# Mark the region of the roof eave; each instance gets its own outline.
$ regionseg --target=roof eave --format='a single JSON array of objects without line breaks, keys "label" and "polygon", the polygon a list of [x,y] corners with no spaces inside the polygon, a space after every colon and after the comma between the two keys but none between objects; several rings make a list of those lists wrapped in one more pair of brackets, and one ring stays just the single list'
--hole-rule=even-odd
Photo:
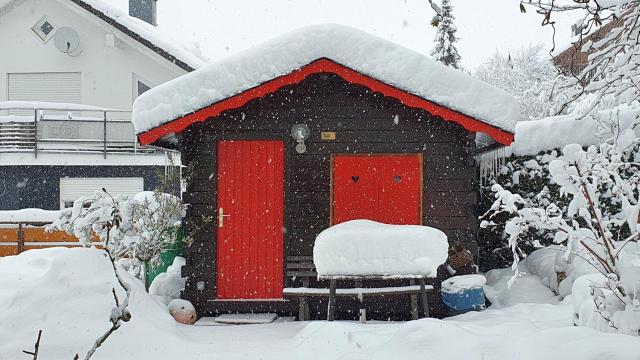
[{"label": "roof eave", "polygon": [[217,116],[224,111],[242,107],[251,100],[263,97],[278,90],[284,86],[300,83],[310,75],[320,73],[333,73],[353,84],[362,85],[373,91],[395,98],[406,106],[423,109],[433,115],[441,118],[446,121],[454,121],[469,131],[486,133],[497,142],[504,145],[510,145],[514,139],[513,133],[483,121],[423,98],[410,92],[385,83],[327,58],[320,58],[287,74],[282,75],[235,95],[216,102],[193,112],[167,122],[154,128],[138,133],[138,139],[143,144],[152,144],[165,135],[173,133],[180,133],[193,123],[205,121],[209,118]]}]

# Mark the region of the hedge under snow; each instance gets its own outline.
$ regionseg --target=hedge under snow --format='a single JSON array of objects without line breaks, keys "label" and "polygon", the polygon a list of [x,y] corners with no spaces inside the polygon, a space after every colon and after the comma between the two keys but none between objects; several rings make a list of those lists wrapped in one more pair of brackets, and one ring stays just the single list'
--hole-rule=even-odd
[{"label": "hedge under snow", "polygon": [[353,220],[336,225],[324,230],[317,236],[313,251],[313,259],[319,276],[371,275],[395,276],[414,275],[435,276],[438,267],[444,263],[448,256],[448,243],[446,235],[441,231],[430,227],[415,225],[388,225],[369,220]]},{"label": "hedge under snow", "polygon": [[365,32],[341,25],[326,24],[306,27],[271,40],[260,45],[226,58],[156,87],[137,98],[133,106],[133,121],[137,133],[141,133],[235,95],[280,76],[291,72],[320,58],[327,58],[383,82],[505,130],[513,132],[514,127],[520,116],[518,101],[502,90],[493,87],[461,71],[453,69],[431,59],[427,56]]}]

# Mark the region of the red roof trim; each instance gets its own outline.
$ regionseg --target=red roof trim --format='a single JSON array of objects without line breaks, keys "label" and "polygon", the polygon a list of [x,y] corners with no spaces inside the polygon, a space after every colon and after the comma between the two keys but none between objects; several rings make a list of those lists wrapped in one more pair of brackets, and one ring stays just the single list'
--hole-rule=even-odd
[{"label": "red roof trim", "polygon": [[209,118],[217,116],[225,110],[240,108],[253,99],[260,98],[276,91],[284,86],[300,83],[308,76],[318,73],[332,73],[340,76],[350,83],[364,86],[375,92],[379,92],[387,96],[395,98],[406,106],[424,109],[434,116],[439,116],[445,120],[455,122],[472,132],[482,132],[488,134],[496,141],[504,145],[512,144],[515,136],[509,132],[435,103],[387,84],[337,63],[329,59],[322,58],[282,76],[275,78],[255,87],[201,109],[142,133],[137,136],[141,144],[151,144],[163,136],[168,134],[180,132],[193,123],[204,121]]}]

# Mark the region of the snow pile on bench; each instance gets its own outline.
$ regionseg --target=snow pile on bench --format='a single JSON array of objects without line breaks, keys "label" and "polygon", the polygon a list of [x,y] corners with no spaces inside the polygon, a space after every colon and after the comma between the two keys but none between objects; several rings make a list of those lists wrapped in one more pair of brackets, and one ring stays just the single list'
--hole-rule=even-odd
[{"label": "snow pile on bench", "polygon": [[326,229],[317,236],[314,247],[313,254],[317,272],[320,277],[327,276],[435,276],[438,267],[445,262],[448,256],[448,244],[446,235],[441,231],[430,227],[415,225],[389,225],[367,220],[352,220]]},{"label": "snow pile on bench", "polygon": [[330,24],[305,27],[224,59],[151,89],[136,99],[133,108],[133,122],[139,134],[257,86],[265,82],[289,73],[318,59],[327,58],[380,81],[492,125],[512,132],[520,116],[519,102],[510,95],[466,73],[446,66],[422,54],[365,32],[346,26]]}]

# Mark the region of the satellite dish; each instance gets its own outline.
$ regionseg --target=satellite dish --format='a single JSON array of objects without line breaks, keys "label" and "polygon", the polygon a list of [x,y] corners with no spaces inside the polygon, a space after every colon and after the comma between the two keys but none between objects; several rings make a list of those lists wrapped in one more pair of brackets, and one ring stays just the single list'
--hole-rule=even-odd
[{"label": "satellite dish", "polygon": [[59,27],[54,36],[54,44],[57,49],[61,52],[67,54],[71,56],[75,56],[79,54],[80,44],[80,38],[77,32],[73,29],[69,27]]}]

